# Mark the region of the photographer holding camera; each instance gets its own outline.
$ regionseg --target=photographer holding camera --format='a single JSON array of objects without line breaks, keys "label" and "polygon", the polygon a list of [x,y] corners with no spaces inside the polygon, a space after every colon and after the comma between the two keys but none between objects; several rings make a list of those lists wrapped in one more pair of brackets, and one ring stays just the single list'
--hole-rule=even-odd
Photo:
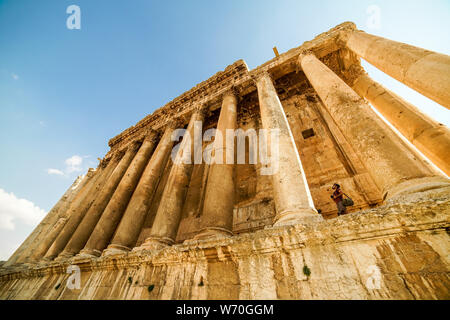
[{"label": "photographer holding camera", "polygon": [[335,202],[337,206],[338,210],[338,216],[344,215],[348,213],[347,212],[346,206],[350,206],[353,205],[353,202],[347,195],[348,199],[343,198],[345,194],[344,193],[341,189],[339,184],[335,183],[331,189],[335,190],[331,196],[331,197]]}]

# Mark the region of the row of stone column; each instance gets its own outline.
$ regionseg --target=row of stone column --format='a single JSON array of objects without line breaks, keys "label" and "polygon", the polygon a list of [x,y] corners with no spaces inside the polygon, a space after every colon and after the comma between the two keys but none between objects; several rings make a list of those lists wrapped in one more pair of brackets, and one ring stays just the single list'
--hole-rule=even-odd
[{"label": "row of stone column", "polygon": [[101,189],[96,193],[95,198],[86,213],[74,218],[74,228],[67,229],[67,234],[71,234],[69,238],[63,232],[54,243],[44,257],[50,260],[59,255],[57,259],[64,259],[79,253],[83,256],[99,256],[108,244],[116,229],[117,225],[120,221],[125,211],[145,168],[149,162],[156,144],[157,134],[154,130],[150,130],[142,143],[137,142],[131,144],[127,149],[124,155],[119,159],[120,155],[107,167],[112,171],[105,180]]},{"label": "row of stone column", "polygon": [[411,192],[448,185],[448,179],[430,166],[396,134],[384,123],[361,97],[331,70],[311,53],[304,53],[298,58],[303,71],[325,106],[344,134],[347,140],[351,143],[368,170],[377,185],[383,193],[383,198],[387,199],[406,192]]},{"label": "row of stone column", "polygon": [[[268,130],[275,129],[280,131],[279,140],[279,156],[278,170],[272,177],[275,201],[277,212],[275,219],[275,224],[280,225],[298,222],[308,222],[320,220],[321,216],[315,210],[294,140],[282,106],[270,77],[266,72],[255,79],[259,98],[263,127]],[[231,236],[232,232],[235,186],[234,175],[235,164],[230,164],[226,162],[228,153],[234,154],[234,145],[228,145],[227,139],[216,139],[213,146],[213,156],[220,155],[224,159],[219,163],[213,162],[209,169],[201,220],[201,229],[193,239],[203,239],[214,237]],[[187,140],[180,148],[166,184],[154,222],[150,237],[139,247],[133,250],[156,249],[173,244],[177,233],[187,189],[193,165],[178,160],[185,156],[184,150],[187,143],[191,143],[191,149],[194,142]],[[224,95],[217,130],[223,135],[229,130],[237,129],[237,96],[230,90]],[[187,130],[192,137],[194,122],[203,120],[202,113],[195,112],[192,116]]]},{"label": "row of stone column", "polygon": [[[96,178],[69,207],[69,219],[57,236],[48,237],[31,258],[36,261],[42,257],[46,260],[69,258],[79,253],[82,258],[131,250],[137,241],[142,224],[149,209],[151,199],[172,149],[172,135],[175,125],[168,125],[155,151],[156,133],[150,131],[141,146],[132,143],[124,154],[112,158],[108,165],[97,173]],[[264,127],[268,129],[281,129],[280,140],[280,169],[273,178],[278,214],[276,220],[281,223],[307,215],[320,218],[314,208],[296,147],[282,107],[270,77],[266,74],[256,80],[261,103],[261,109]],[[192,115],[187,128],[190,139],[183,139],[178,150],[159,205],[149,238],[136,250],[157,248],[173,244],[175,240],[194,162],[194,138],[195,123],[204,119],[204,111],[198,107]],[[234,152],[234,144],[229,146],[225,140],[224,144],[214,143],[214,154],[222,154],[224,161],[220,164],[214,163],[210,166],[202,217],[202,227],[196,238],[201,239],[213,236],[232,235],[232,224],[235,188],[234,165],[226,162],[227,152]],[[228,129],[234,130],[237,126],[237,96],[230,90],[224,95],[217,130],[223,133]]]},{"label": "row of stone column", "polygon": [[450,110],[450,56],[438,53],[366,33],[362,31],[356,30],[349,32],[345,32],[341,35],[346,46],[357,55],[392,77],[440,104]]},{"label": "row of stone column", "polygon": [[[448,129],[442,127],[390,92],[374,82],[364,74],[357,79],[351,88],[310,52],[299,55],[298,63],[330,114],[339,126],[349,143],[351,143],[386,199],[405,193],[448,185],[448,179],[430,166],[380,119],[361,96],[372,102],[408,138],[445,169],[449,165],[444,156],[448,154]],[[172,136],[176,123],[168,125],[158,143],[158,133],[152,130],[147,133],[143,142],[130,144],[124,153],[116,156],[87,183],[71,203],[68,209],[68,220],[59,230],[55,230],[33,251],[32,260],[37,261],[43,257],[48,260],[68,258],[76,254],[87,257],[111,254],[132,250],[139,236],[141,228],[151,204],[151,200],[172,150]],[[321,219],[314,206],[297,148],[285,114],[271,78],[266,71],[253,76],[257,89],[263,128],[269,131],[274,130],[278,132],[278,156],[274,157],[278,170],[271,176],[276,213],[274,224],[278,226],[297,223],[311,223]],[[190,139],[183,138],[168,177],[149,237],[135,250],[154,249],[174,244],[177,233],[194,163],[194,132],[196,122],[203,121],[204,115],[202,108],[197,108],[191,116],[187,129]],[[224,161],[210,165],[206,187],[201,229],[195,238],[202,239],[211,237],[232,235],[232,224],[235,188],[234,165],[226,162],[227,152],[235,152],[225,139],[221,139],[221,143],[214,141],[213,154],[222,154]],[[217,129],[223,134],[229,129],[237,129],[237,96],[232,90],[224,94]],[[349,37],[349,47],[357,53],[366,51],[357,50],[355,37],[361,40],[361,34]],[[414,124],[409,127],[405,122]]]},{"label": "row of stone column", "polygon": [[8,260],[5,266],[9,266],[18,263],[23,263],[28,259],[36,248],[48,235],[50,233],[54,232],[53,230],[58,229],[67,220],[66,213],[69,206],[73,200],[90,180],[95,173],[94,169],[89,169],[88,173],[82,176],[79,176],[67,190],[57,203],[21,245]]},{"label": "row of stone column", "polygon": [[[361,31],[353,31],[342,35],[348,49],[392,77],[445,107],[450,109],[450,56],[442,54],[368,34]],[[435,121],[421,112],[415,107],[373,80],[365,72],[361,72],[352,85],[352,87],[360,96],[366,99],[406,138],[436,165],[450,177],[450,130],[445,126]]]},{"label": "row of stone column", "polygon": [[[172,134],[178,122],[173,121],[166,128],[154,152],[157,139],[157,132],[149,131],[142,143],[133,143],[122,153],[117,154],[107,165],[96,174],[95,179],[83,190],[78,198],[73,201],[68,209],[69,219],[62,229],[47,237],[39,246],[29,260],[34,263],[42,258],[48,261],[66,259],[77,254],[81,257],[99,256],[108,245],[105,255],[119,251],[128,251],[132,249],[138,238],[144,220],[150,207],[152,196],[157,187],[167,160],[172,150]],[[184,146],[193,139],[183,139],[177,156],[176,165],[173,164],[157,216],[157,221],[164,220],[168,222],[160,223],[156,222],[151,235],[163,234],[170,229],[170,235],[166,239],[174,239],[179,222],[179,213],[184,201],[185,192],[189,182],[192,165],[182,158],[191,155],[184,151]],[[195,121],[203,121],[203,112],[199,108],[193,114],[187,130],[193,136],[193,128]],[[167,229],[162,228],[168,224]]]}]

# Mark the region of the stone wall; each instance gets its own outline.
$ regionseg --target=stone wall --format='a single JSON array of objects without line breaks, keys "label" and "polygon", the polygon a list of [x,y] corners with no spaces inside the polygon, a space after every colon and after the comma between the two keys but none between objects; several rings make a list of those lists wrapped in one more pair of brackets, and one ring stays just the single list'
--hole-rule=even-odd
[{"label": "stone wall", "polygon": [[[175,245],[157,252],[144,252],[75,262],[81,269],[81,289],[67,289],[66,283],[69,276],[66,272],[68,264],[54,263],[45,267],[36,267],[20,272],[0,275],[0,299],[446,299],[450,299],[449,238],[450,188],[402,196],[401,204],[390,202],[380,207],[351,214],[338,219],[326,220],[310,227],[298,225],[289,227],[269,228],[227,239],[205,240]],[[379,272],[380,276],[379,290],[370,279]]]}]

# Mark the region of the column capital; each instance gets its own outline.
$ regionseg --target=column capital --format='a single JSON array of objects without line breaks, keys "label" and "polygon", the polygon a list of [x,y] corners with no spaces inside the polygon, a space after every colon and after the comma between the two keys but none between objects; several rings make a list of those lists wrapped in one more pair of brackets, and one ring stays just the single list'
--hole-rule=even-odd
[{"label": "column capital", "polygon": [[111,158],[112,161],[120,161],[120,159],[124,156],[126,152],[128,147],[125,147],[121,149],[115,152],[115,153]]},{"label": "column capital", "polygon": [[98,158],[99,161],[98,168],[105,168],[108,164],[109,163],[110,163],[113,157],[114,156],[111,156],[107,158],[106,157],[102,159]]},{"label": "column capital", "polygon": [[369,77],[368,73],[365,70],[361,65],[357,64],[354,64],[350,66],[350,67],[347,71],[347,72],[349,76],[347,77],[349,82],[352,82],[348,84],[353,88],[353,87],[360,78],[361,76],[365,76]]},{"label": "column capital", "polygon": [[89,168],[87,174],[86,173],[87,177],[90,177],[95,174],[96,170],[93,168]]},{"label": "column capital", "polygon": [[156,142],[159,135],[159,132],[156,130],[152,128],[147,128],[144,135],[144,141],[147,140]]},{"label": "column capital", "polygon": [[125,154],[127,152],[130,150],[137,150],[140,146],[142,143],[142,138],[140,139],[136,139],[131,141],[119,150],[117,153],[118,158],[121,159]]},{"label": "column capital", "polygon": [[147,128],[146,128],[145,132],[145,136],[147,136],[147,137],[152,135],[157,134],[158,131],[151,127]]},{"label": "column capital", "polygon": [[117,153],[116,153],[111,156],[102,160],[101,159],[100,166],[98,167],[105,168],[111,163],[117,160],[118,162],[118,158]]},{"label": "column capital", "polygon": [[142,138],[138,139],[136,139],[129,143],[127,150],[127,151],[130,150],[137,151],[142,144],[143,142]]},{"label": "column capital", "polygon": [[274,81],[274,80],[271,74],[266,70],[263,70],[258,72],[252,73],[250,73],[250,75],[255,84],[261,79],[261,78],[266,77],[270,78],[273,83]]},{"label": "column capital", "polygon": [[351,34],[356,31],[360,31],[358,30],[344,30],[340,32],[336,38],[336,44],[341,48],[345,48],[347,47],[347,43]]},{"label": "column capital", "polygon": [[194,106],[193,111],[191,116],[192,118],[192,115],[197,114],[201,116],[205,116],[208,110],[208,108],[203,104],[199,103]]},{"label": "column capital", "polygon": [[236,87],[236,86],[233,85],[225,91],[222,95],[222,99],[223,99],[228,96],[230,96],[237,99],[239,98],[239,93]]},{"label": "column capital", "polygon": [[303,51],[299,54],[297,62],[299,66],[301,66],[302,60],[307,56],[311,56],[311,55],[315,57],[316,57],[314,52],[310,50],[305,50]]},{"label": "column capital", "polygon": [[183,125],[183,121],[182,123],[181,119],[170,119],[167,123],[165,127],[163,127],[163,129],[164,131],[168,129],[175,129],[179,128]]}]

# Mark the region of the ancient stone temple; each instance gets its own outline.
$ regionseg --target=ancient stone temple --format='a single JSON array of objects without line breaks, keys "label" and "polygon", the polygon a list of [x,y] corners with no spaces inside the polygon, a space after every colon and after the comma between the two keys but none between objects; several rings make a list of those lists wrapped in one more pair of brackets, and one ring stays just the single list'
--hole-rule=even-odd
[{"label": "ancient stone temple", "polygon": [[[450,154],[450,130],[369,77],[360,65],[360,58],[450,110],[450,57],[359,31],[353,23],[344,23],[252,70],[241,59],[175,99],[109,141],[110,149],[96,169],[77,179],[60,200],[0,270],[0,299],[450,299],[450,278],[449,274]],[[355,201],[347,215],[338,216],[336,205],[330,197],[335,182]],[[213,133],[238,132],[228,140]],[[277,132],[276,138],[259,133]],[[265,148],[269,157],[260,156]]]}]

